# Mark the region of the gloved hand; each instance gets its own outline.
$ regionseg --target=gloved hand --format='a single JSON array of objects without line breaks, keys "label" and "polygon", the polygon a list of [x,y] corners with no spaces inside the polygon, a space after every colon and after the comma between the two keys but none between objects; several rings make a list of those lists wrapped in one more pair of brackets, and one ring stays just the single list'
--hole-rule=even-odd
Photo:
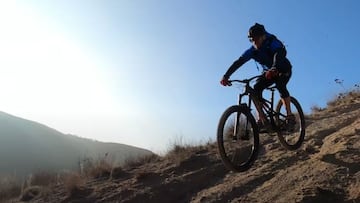
[{"label": "gloved hand", "polygon": [[271,70],[266,71],[265,76],[265,78],[269,80],[273,79],[278,76],[279,73],[277,69],[273,68],[269,69]]},{"label": "gloved hand", "polygon": [[228,78],[224,77],[223,77],[220,82],[222,84],[220,85],[227,86],[231,86],[231,84],[228,80]]}]

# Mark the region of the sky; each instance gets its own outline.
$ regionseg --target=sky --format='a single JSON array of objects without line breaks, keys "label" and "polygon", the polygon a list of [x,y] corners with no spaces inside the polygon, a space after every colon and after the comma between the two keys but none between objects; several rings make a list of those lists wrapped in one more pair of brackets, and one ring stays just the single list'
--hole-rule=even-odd
[{"label": "sky", "polygon": [[[216,139],[216,130],[219,117],[228,106],[236,104],[241,87],[222,87],[219,81],[230,65],[251,45],[247,38],[247,30],[256,22],[263,24],[268,32],[275,34],[286,46],[287,55],[293,66],[293,75],[288,85],[290,93],[299,100],[305,112],[310,113],[313,106],[323,107],[341,91],[349,90],[359,83],[360,68],[357,61],[360,57],[359,44],[360,28],[358,24],[360,4],[357,0],[338,1],[254,0],[189,0],[177,1],[155,0],[0,0],[0,111],[44,124],[61,132],[100,141],[121,143],[143,148],[159,153],[169,150],[174,143],[197,144]],[[232,75],[232,79],[243,79],[260,74],[254,61],[249,61]],[[341,79],[342,84],[335,83],[334,79]]]}]

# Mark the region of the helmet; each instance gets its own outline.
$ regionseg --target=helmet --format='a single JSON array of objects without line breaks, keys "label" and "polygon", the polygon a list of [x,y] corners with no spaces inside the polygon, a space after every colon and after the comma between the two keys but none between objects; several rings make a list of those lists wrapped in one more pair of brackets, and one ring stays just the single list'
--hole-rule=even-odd
[{"label": "helmet", "polygon": [[248,37],[251,38],[258,37],[266,33],[264,26],[260,24],[256,23],[254,23],[256,24],[251,27],[250,28],[248,33]]}]

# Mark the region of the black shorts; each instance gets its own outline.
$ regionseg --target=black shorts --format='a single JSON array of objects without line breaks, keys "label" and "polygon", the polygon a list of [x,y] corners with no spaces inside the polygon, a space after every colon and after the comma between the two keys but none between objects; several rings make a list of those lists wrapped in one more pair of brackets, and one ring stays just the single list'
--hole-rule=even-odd
[{"label": "black shorts", "polygon": [[260,98],[262,98],[262,93],[264,89],[270,86],[275,83],[278,90],[281,98],[285,98],[290,96],[286,86],[290,79],[292,74],[291,70],[290,72],[286,73],[282,73],[277,77],[273,79],[269,80],[265,78],[265,73],[263,73],[261,77],[257,79],[257,80],[254,86],[254,89],[258,95],[256,95]]}]

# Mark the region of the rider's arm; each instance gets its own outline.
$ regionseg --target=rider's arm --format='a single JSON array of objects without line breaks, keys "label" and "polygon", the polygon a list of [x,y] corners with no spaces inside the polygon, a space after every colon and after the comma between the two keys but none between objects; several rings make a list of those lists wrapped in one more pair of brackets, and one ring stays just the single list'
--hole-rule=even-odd
[{"label": "rider's arm", "polygon": [[226,73],[224,74],[224,78],[228,78],[239,68],[245,63],[251,59],[253,54],[253,48],[250,48],[244,52],[228,69]]},{"label": "rider's arm", "polygon": [[272,68],[274,68],[281,72],[283,72],[283,70],[281,70],[282,65],[284,62],[286,57],[286,53],[287,53],[284,45],[278,40],[274,40],[271,44],[270,46],[271,48],[274,52]]}]

